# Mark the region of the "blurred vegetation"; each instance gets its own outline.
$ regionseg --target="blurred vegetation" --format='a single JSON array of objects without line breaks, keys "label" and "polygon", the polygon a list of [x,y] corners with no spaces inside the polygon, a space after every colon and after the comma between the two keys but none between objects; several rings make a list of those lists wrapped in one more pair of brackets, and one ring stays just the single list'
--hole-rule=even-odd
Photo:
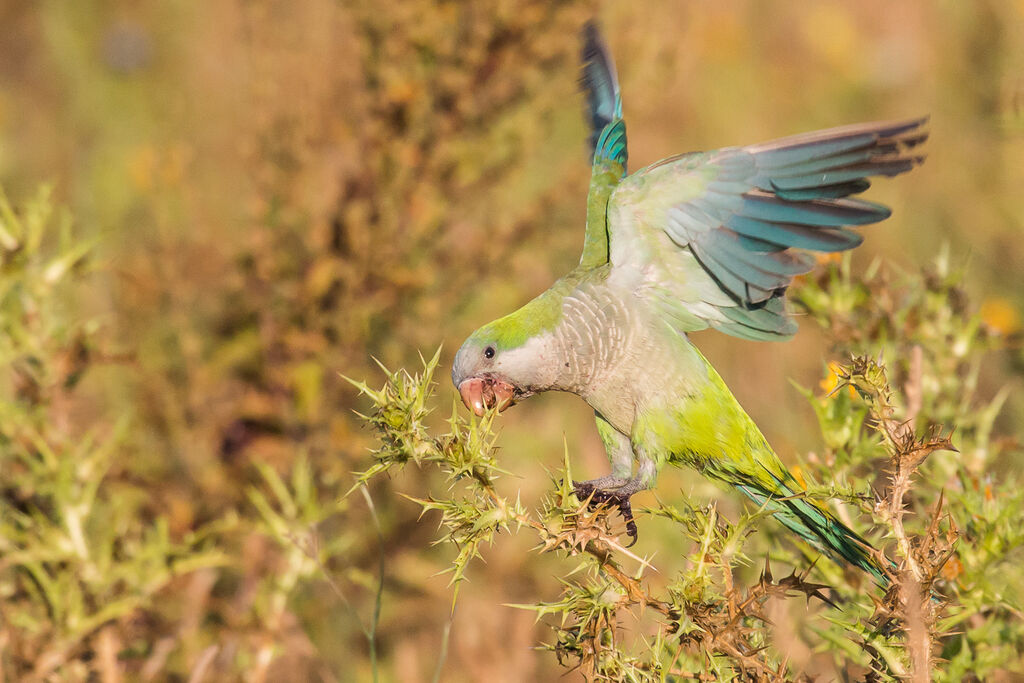
[{"label": "blurred vegetation", "polygon": [[[813,387],[831,358],[857,379],[849,355],[881,359],[891,381],[893,420],[913,415],[920,440],[942,425],[961,452],[930,455],[909,495],[908,538],[926,538],[940,490],[959,536],[934,588],[950,605],[930,624],[944,675],[991,677],[1019,667],[1014,546],[1021,459],[1011,436],[1021,433],[1020,289],[1015,274],[1024,270],[1019,197],[1024,159],[1024,9],[1019,3],[743,2],[704,4],[657,0],[638,7],[591,2],[233,1],[198,3],[112,0],[103,3],[15,2],[0,6],[0,180],[14,207],[0,206],[0,407],[0,675],[6,680],[367,680],[480,680],[548,680],[560,676],[559,657],[531,648],[546,641],[566,663],[579,663],[572,641],[591,627],[615,630],[608,610],[586,621],[587,592],[605,584],[592,559],[528,553],[535,538],[498,534],[473,546],[488,562],[469,563],[452,613],[451,548],[431,545],[438,516],[397,493],[440,506],[452,466],[407,468],[344,497],[380,443],[352,410],[369,410],[341,373],[374,384],[376,356],[388,367],[417,367],[419,352],[439,348],[441,374],[465,333],[543,290],[579,257],[587,176],[577,83],[578,27],[596,13],[620,65],[634,168],[676,152],[756,141],[840,123],[931,113],[930,160],[912,175],[872,189],[872,197],[894,206],[894,218],[871,230],[851,270],[832,270],[800,291],[807,319],[794,343],[755,345],[708,334],[696,339],[783,456],[848,503],[843,508],[864,532],[890,526],[862,496],[887,489],[877,464],[894,446],[862,426],[868,415],[889,420],[875,393],[808,394],[809,407],[787,380]],[[535,398],[502,417],[496,495],[512,509],[552,528],[571,501],[552,500],[550,469],[567,449],[578,478],[602,475],[607,467],[586,406],[568,396]],[[714,517],[726,540],[746,523],[737,500],[681,471],[662,477],[652,515],[635,550],[660,570],[643,574],[643,590],[672,605],[671,577],[688,576],[700,551],[684,540]],[[761,608],[799,613],[779,623],[807,624],[763,657],[771,668],[785,649],[791,672],[829,672],[844,658],[890,672],[907,654],[879,666],[870,649],[840,650],[876,629],[866,589],[840,614],[817,602],[768,600]],[[734,550],[752,559],[737,575],[736,590],[755,590],[769,548],[774,578],[807,566],[769,520]],[[574,636],[507,604],[561,603],[577,605]],[[876,253],[913,275],[945,245],[953,255],[921,277],[860,270]],[[697,638],[673,667],[730,666]],[[728,610],[720,562],[711,557],[702,599]],[[845,600],[853,582],[822,560],[807,580],[830,585]],[[665,652],[637,643],[615,671],[667,661]],[[421,426],[428,441],[447,432],[488,436],[435,415]],[[652,610],[641,626],[625,618],[632,636],[661,633]],[[558,583],[579,561],[590,562],[577,587]]]}]

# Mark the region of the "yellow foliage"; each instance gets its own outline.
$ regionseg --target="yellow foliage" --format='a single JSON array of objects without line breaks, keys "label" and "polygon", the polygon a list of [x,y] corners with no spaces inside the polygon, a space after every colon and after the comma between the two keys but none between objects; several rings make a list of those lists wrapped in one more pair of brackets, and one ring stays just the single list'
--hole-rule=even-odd
[{"label": "yellow foliage", "polygon": [[[838,361],[829,361],[828,366],[828,373],[826,377],[819,382],[819,385],[827,397],[833,397],[837,394],[834,393],[840,381],[839,376],[842,366]],[[856,390],[852,385],[848,385],[846,388],[851,397],[856,397]]]},{"label": "yellow foliage", "polygon": [[1021,325],[1020,313],[1010,300],[1004,297],[990,297],[983,301],[980,308],[980,314],[983,321],[993,330],[1001,335],[1007,335],[1019,330]]}]

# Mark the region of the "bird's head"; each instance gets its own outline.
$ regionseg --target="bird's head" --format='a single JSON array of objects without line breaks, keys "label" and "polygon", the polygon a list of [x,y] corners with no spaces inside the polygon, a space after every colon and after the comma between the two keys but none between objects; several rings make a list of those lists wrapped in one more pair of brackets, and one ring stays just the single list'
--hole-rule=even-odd
[{"label": "bird's head", "polygon": [[562,298],[554,286],[514,312],[479,328],[468,337],[456,354],[452,370],[452,379],[466,406],[480,417],[488,408],[496,408],[500,411],[529,396],[546,390],[561,388],[562,373],[570,366],[561,358],[554,331],[562,316]]},{"label": "bird's head", "polygon": [[558,372],[562,366],[558,361],[550,328],[555,318],[544,313],[549,307],[542,297],[516,312],[479,328],[466,340],[456,354],[452,371],[452,379],[466,406],[480,417],[487,409],[496,408],[500,411],[531,395],[557,386]]},{"label": "bird's head", "polygon": [[476,330],[463,344],[456,354],[452,371],[452,379],[465,405],[478,416],[482,416],[487,409],[495,408],[502,411],[533,392],[525,385],[529,375],[529,362],[525,346],[509,348],[493,323]]}]

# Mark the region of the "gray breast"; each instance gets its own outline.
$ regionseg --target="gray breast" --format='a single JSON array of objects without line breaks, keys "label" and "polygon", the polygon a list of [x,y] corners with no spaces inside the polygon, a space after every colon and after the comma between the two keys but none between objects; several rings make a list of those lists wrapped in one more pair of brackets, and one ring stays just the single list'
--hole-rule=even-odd
[{"label": "gray breast", "polygon": [[636,370],[637,342],[642,336],[635,304],[631,306],[632,295],[613,293],[601,283],[583,283],[567,296],[563,305],[562,322],[556,335],[564,350],[562,356],[569,360],[560,388],[579,394],[618,429],[628,434],[635,406],[635,399],[632,379]]}]

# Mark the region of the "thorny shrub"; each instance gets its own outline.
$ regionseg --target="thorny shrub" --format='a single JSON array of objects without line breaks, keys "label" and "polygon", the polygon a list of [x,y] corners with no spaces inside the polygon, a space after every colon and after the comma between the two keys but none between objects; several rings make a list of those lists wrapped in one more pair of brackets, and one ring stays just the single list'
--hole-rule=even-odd
[{"label": "thorny shrub", "polygon": [[74,291],[90,276],[89,257],[93,245],[77,236],[68,213],[56,210],[47,187],[16,211],[0,190],[0,387],[0,621],[0,678],[6,672],[20,680],[82,680],[88,677],[87,659],[99,660],[95,668],[107,675],[117,671],[120,646],[114,624],[128,622],[180,576],[225,563],[222,553],[209,547],[210,528],[172,540],[164,520],[151,525],[144,510],[147,497],[142,483],[125,476],[118,456],[130,417],[84,429],[73,420],[75,388],[86,369],[110,361],[106,350],[96,339],[99,322],[74,314]]},{"label": "thorny shrub", "polygon": [[[869,680],[980,680],[1000,672],[1020,671],[1024,629],[1013,585],[1021,580],[1012,565],[1024,528],[1019,476],[994,476],[1011,443],[992,432],[1008,388],[985,401],[975,393],[984,357],[1003,342],[972,309],[945,254],[920,277],[895,279],[876,263],[862,276],[853,276],[848,259],[795,286],[794,305],[825,330],[835,351],[820,392],[804,390],[820,424],[823,447],[792,467],[808,484],[808,496],[841,504],[839,515],[878,547],[890,583],[887,589],[825,560],[788,538],[757,509],[730,521],[712,505],[658,503],[646,513],[671,520],[691,543],[686,568],[667,580],[652,581],[653,562],[623,548],[616,518],[603,509],[591,510],[572,493],[568,448],[562,470],[552,475],[552,491],[536,508],[499,494],[493,483],[500,476],[491,416],[466,421],[455,408],[442,434],[427,427],[438,354],[417,374],[387,371],[382,389],[355,382],[373,404],[365,419],[379,435],[371,467],[357,476],[357,486],[410,463],[444,472],[449,488],[417,501],[424,512],[439,511],[444,541],[454,546],[450,572],[456,596],[473,560],[502,533],[527,529],[537,537],[537,552],[558,554],[566,564],[560,595],[517,607],[534,611],[551,626],[551,640],[545,645],[564,667],[578,670],[589,680],[800,680],[808,675],[791,665],[781,647],[773,604],[797,597],[814,605],[804,622],[788,628],[810,647],[829,651],[841,676]],[[656,615],[657,628],[638,637],[625,624],[650,613]],[[781,578],[775,567],[794,568]]]}]

